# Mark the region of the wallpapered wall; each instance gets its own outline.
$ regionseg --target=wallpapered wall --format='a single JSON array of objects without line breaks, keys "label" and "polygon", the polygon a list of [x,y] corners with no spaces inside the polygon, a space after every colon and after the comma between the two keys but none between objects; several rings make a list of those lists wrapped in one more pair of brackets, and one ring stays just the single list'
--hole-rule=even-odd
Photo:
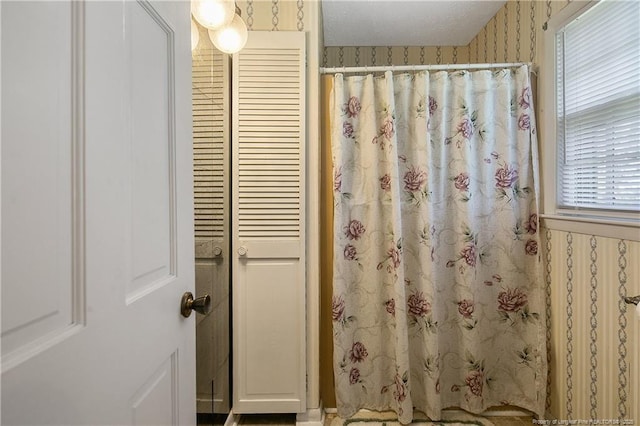
[{"label": "wallpapered wall", "polygon": [[325,47],[322,53],[321,65],[327,67],[358,66],[404,65],[465,63],[469,62],[469,46],[396,46],[358,47],[349,46],[345,47]]},{"label": "wallpapered wall", "polygon": [[235,2],[240,9],[242,17],[245,21],[249,30],[272,31],[301,31],[305,30],[305,4],[311,0],[246,0]]},{"label": "wallpapered wall", "polygon": [[548,300],[548,329],[550,372],[548,383],[550,392],[547,399],[551,419],[626,419],[631,422],[619,424],[638,424],[640,416],[640,321],[635,317],[634,306],[624,303],[621,296],[634,296],[640,294],[640,266],[637,261],[640,256],[640,242],[558,230],[542,229],[543,254]]}]

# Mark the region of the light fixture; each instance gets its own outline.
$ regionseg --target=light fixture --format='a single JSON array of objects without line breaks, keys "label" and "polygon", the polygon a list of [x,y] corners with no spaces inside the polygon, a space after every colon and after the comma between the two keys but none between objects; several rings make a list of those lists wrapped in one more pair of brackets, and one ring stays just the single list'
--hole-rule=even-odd
[{"label": "light fixture", "polygon": [[191,0],[191,12],[196,21],[206,28],[212,30],[216,30],[230,24],[234,18],[235,4],[234,0]]},{"label": "light fixture", "polygon": [[197,24],[193,21],[195,20],[191,19],[191,48],[193,52],[197,47],[199,43],[199,38],[200,38],[199,34],[199,30]]},{"label": "light fixture", "polygon": [[246,44],[248,36],[248,31],[245,23],[240,15],[240,10],[236,7],[236,13],[230,24],[214,31],[210,29],[208,31],[209,37],[216,48],[225,53],[232,54],[241,50]]}]

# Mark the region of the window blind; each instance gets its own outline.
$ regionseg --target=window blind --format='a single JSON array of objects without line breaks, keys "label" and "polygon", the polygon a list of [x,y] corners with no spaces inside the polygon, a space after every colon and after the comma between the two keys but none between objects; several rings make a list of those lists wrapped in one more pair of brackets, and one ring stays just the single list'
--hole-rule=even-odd
[{"label": "window blind", "polygon": [[603,0],[562,28],[556,35],[557,86],[558,188],[558,207],[568,209],[599,209],[623,211],[640,211],[640,2]]}]

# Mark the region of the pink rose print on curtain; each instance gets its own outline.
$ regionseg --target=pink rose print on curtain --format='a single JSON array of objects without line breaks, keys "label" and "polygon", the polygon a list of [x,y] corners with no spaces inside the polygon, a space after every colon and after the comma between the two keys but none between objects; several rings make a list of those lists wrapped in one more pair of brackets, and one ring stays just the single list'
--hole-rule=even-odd
[{"label": "pink rose print on curtain", "polygon": [[478,247],[478,235],[475,233],[465,224],[462,231],[464,237],[463,240],[465,244],[464,247],[460,250],[459,255],[456,259],[450,260],[446,263],[446,268],[453,268],[458,261],[464,261],[459,267],[461,273],[463,273],[466,265],[470,267],[475,268],[479,259],[482,260],[483,256],[485,255],[481,247]]},{"label": "pink rose print on curtain", "polygon": [[418,206],[424,199],[428,199],[429,195],[426,188],[427,178],[427,172],[413,165],[404,175],[403,179],[405,192],[407,196],[407,201],[414,203]]},{"label": "pink rose print on curtain", "polygon": [[518,103],[521,108],[525,109],[529,109],[531,105],[531,92],[529,87],[525,87],[524,89],[523,87],[521,94],[518,99]]},{"label": "pink rose print on curtain", "polygon": [[378,263],[377,270],[381,270],[384,266],[386,262],[387,266],[386,270],[388,273],[392,273],[400,267],[402,256],[402,239],[399,239],[396,244],[387,250],[386,256],[384,260]]},{"label": "pink rose print on curtain", "polygon": [[450,268],[454,266],[456,262],[463,259],[465,264],[471,267],[475,267],[477,263],[477,249],[476,244],[472,242],[464,246],[459,255],[458,259],[454,260],[449,260],[446,265],[446,266]]},{"label": "pink rose print on curtain", "polygon": [[350,244],[347,244],[344,249],[344,258],[347,260],[357,260],[357,252],[356,247]]},{"label": "pink rose print on curtain", "polygon": [[393,136],[395,132],[395,126],[393,117],[387,117],[384,122],[382,126],[379,128],[378,133],[372,140],[372,144],[380,144],[380,149],[385,149],[387,145],[386,145],[385,141],[389,141]]},{"label": "pink rose print on curtain", "polygon": [[402,379],[401,379],[399,375],[396,375],[395,379],[395,383],[394,398],[395,398],[397,402],[401,402],[405,400],[407,395],[406,381]]},{"label": "pink rose print on curtain", "polygon": [[[431,128],[431,118],[437,109],[438,107],[437,101],[431,96],[428,96],[428,113],[427,128]],[[425,103],[423,99],[421,99],[418,106],[417,111],[417,117],[425,117]]]},{"label": "pink rose print on curtain", "polygon": [[537,232],[538,226],[538,215],[534,213],[530,215],[528,220],[525,224],[525,228],[528,234],[534,234]]},{"label": "pink rose print on curtain", "polygon": [[528,255],[537,255],[538,251],[538,244],[536,240],[530,239],[525,243],[525,253]]},{"label": "pink rose print on curtain", "polygon": [[355,320],[357,318],[354,316],[347,316],[345,312],[346,310],[346,306],[345,301],[343,296],[332,296],[332,320],[337,323],[344,327]]},{"label": "pink rose print on curtain", "polygon": [[[382,387],[380,392],[381,394],[385,393],[389,391],[389,389],[393,389],[393,395],[396,402],[401,403],[406,400],[406,398],[409,392],[408,385],[408,373],[406,370],[402,376],[397,372],[394,378],[394,382],[391,384]],[[402,415],[403,411],[402,407],[398,406],[397,408],[398,412],[398,415]]]},{"label": "pink rose print on curtain", "polygon": [[387,312],[393,316],[395,316],[395,300],[393,299],[391,299],[385,302],[385,308],[386,312]]},{"label": "pink rose print on curtain", "polygon": [[429,115],[432,116],[438,108],[438,104],[436,100],[431,96],[430,95],[428,100],[429,104]]},{"label": "pink rose print on curtain", "polygon": [[389,257],[391,265],[392,265],[394,269],[396,269],[400,266],[401,262],[401,250],[395,247],[393,247],[389,249],[387,253]]},{"label": "pink rose print on curtain", "polygon": [[523,291],[518,288],[509,288],[505,291],[503,291],[498,294],[498,310],[504,312],[516,312],[523,308],[528,302],[527,295]]},{"label": "pink rose print on curtain", "polygon": [[454,185],[456,189],[460,191],[461,194],[460,201],[465,202],[469,202],[471,195],[469,192],[470,178],[467,172],[462,172],[453,178]]},{"label": "pink rose print on curtain", "polygon": [[346,113],[349,118],[353,118],[357,116],[361,110],[361,105],[360,101],[357,97],[353,96],[351,96],[348,102],[343,109],[347,112]]},{"label": "pink rose print on curtain", "polygon": [[474,311],[474,304],[472,300],[464,299],[458,302],[458,311],[464,318],[468,318],[468,319],[472,318],[472,315]]},{"label": "pink rose print on curtain", "polygon": [[[459,148],[463,145],[465,141],[469,141],[476,132],[477,130],[477,111],[475,111],[469,116],[467,116],[461,119],[456,126],[456,131],[454,135],[450,137],[445,138],[445,144],[447,145],[451,143],[455,138],[456,142],[456,146]],[[478,132],[481,137],[483,136],[483,131]],[[466,111],[466,106],[462,109]]]},{"label": "pink rose print on curtain", "polygon": [[511,188],[515,184],[518,179],[518,171],[506,165],[497,170],[495,173],[495,184],[496,188]]},{"label": "pink rose print on curtain", "polygon": [[455,188],[461,191],[468,191],[469,187],[470,179],[468,174],[464,172],[463,172],[459,174],[454,178],[454,182]]},{"label": "pink rose print on curtain", "polygon": [[389,174],[388,173],[379,178],[380,186],[381,189],[387,192],[390,191],[391,187],[391,178]]},{"label": "pink rose print on curtain", "polygon": [[539,319],[539,314],[535,312],[530,312],[528,306],[528,296],[524,291],[518,288],[507,288],[506,290],[499,293],[497,298],[498,306],[497,310],[500,315],[502,322],[511,320],[511,324],[515,323],[516,320],[520,319],[525,322]]},{"label": "pink rose print on curtain", "polygon": [[[532,190],[528,187],[520,187],[518,182],[519,180],[519,173],[516,168],[507,164],[504,164],[497,169],[494,176],[495,180],[495,186],[498,199],[505,199],[509,202],[516,198],[525,198]],[[513,198],[508,195],[507,190],[511,190],[513,194]]]},{"label": "pink rose print on curtain", "polygon": [[465,260],[466,264],[472,267],[476,267],[476,261],[477,257],[476,252],[476,248],[475,244],[469,244],[463,248],[460,253],[461,258]]},{"label": "pink rose print on curtain", "polygon": [[391,118],[387,118],[384,123],[382,127],[380,129],[380,134],[385,136],[387,139],[391,139],[394,134],[394,122]]},{"label": "pink rose print on curtain", "polygon": [[431,305],[425,298],[423,293],[419,291],[409,296],[407,303],[407,308],[409,314],[415,317],[423,317],[431,312]]},{"label": "pink rose print on curtain", "polygon": [[351,369],[349,375],[349,382],[351,385],[356,384],[360,382],[360,373],[359,369],[354,367],[354,368]]},{"label": "pink rose print on curtain", "polygon": [[482,397],[483,386],[484,382],[484,375],[482,371],[475,370],[470,372],[468,376],[464,379],[468,388],[470,394],[476,397]]},{"label": "pink rose print on curtain", "polygon": [[343,123],[343,135],[348,138],[353,138],[354,128],[351,122],[346,121],[344,122]]},{"label": "pink rose print on curtain", "polygon": [[474,132],[475,128],[473,121],[467,118],[465,118],[458,124],[457,129],[458,133],[462,135],[462,137],[466,139],[470,139]]},{"label": "pink rose print on curtain", "polygon": [[530,129],[531,124],[529,115],[524,113],[519,116],[518,122],[518,126],[520,130],[526,130]]},{"label": "pink rose print on curtain", "polygon": [[346,237],[350,240],[359,240],[362,235],[367,231],[361,222],[357,220],[351,220],[349,224],[343,228],[344,233]]},{"label": "pink rose print on curtain", "polygon": [[349,357],[352,363],[363,362],[368,355],[368,353],[364,345],[360,342],[355,342],[349,352]]},{"label": "pink rose print on curtain", "polygon": [[404,189],[411,192],[418,191],[426,184],[427,178],[427,174],[425,171],[418,169],[414,166],[406,172],[403,179],[404,183]]},{"label": "pink rose print on curtain", "polygon": [[473,314],[475,309],[474,301],[467,299],[463,299],[458,302],[458,313],[462,316],[463,320],[461,323],[462,327],[468,330],[473,330],[478,323],[477,319],[473,318]]}]

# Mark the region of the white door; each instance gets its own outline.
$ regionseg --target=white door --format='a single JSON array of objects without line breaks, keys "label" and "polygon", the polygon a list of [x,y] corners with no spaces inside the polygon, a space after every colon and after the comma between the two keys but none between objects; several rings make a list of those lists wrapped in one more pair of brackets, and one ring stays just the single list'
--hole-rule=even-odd
[{"label": "white door", "polygon": [[290,412],[301,413],[306,409],[305,196],[305,33],[298,31],[281,31],[265,32],[251,31],[245,48],[233,57],[232,132],[232,234],[233,364],[234,413]]},{"label": "white door", "polygon": [[194,315],[187,319],[180,315],[181,294],[194,289],[191,118],[191,61],[189,45],[189,3],[160,1],[80,2],[1,2],[2,96],[1,138],[2,335],[2,425],[64,425],[184,425],[195,424]]}]

